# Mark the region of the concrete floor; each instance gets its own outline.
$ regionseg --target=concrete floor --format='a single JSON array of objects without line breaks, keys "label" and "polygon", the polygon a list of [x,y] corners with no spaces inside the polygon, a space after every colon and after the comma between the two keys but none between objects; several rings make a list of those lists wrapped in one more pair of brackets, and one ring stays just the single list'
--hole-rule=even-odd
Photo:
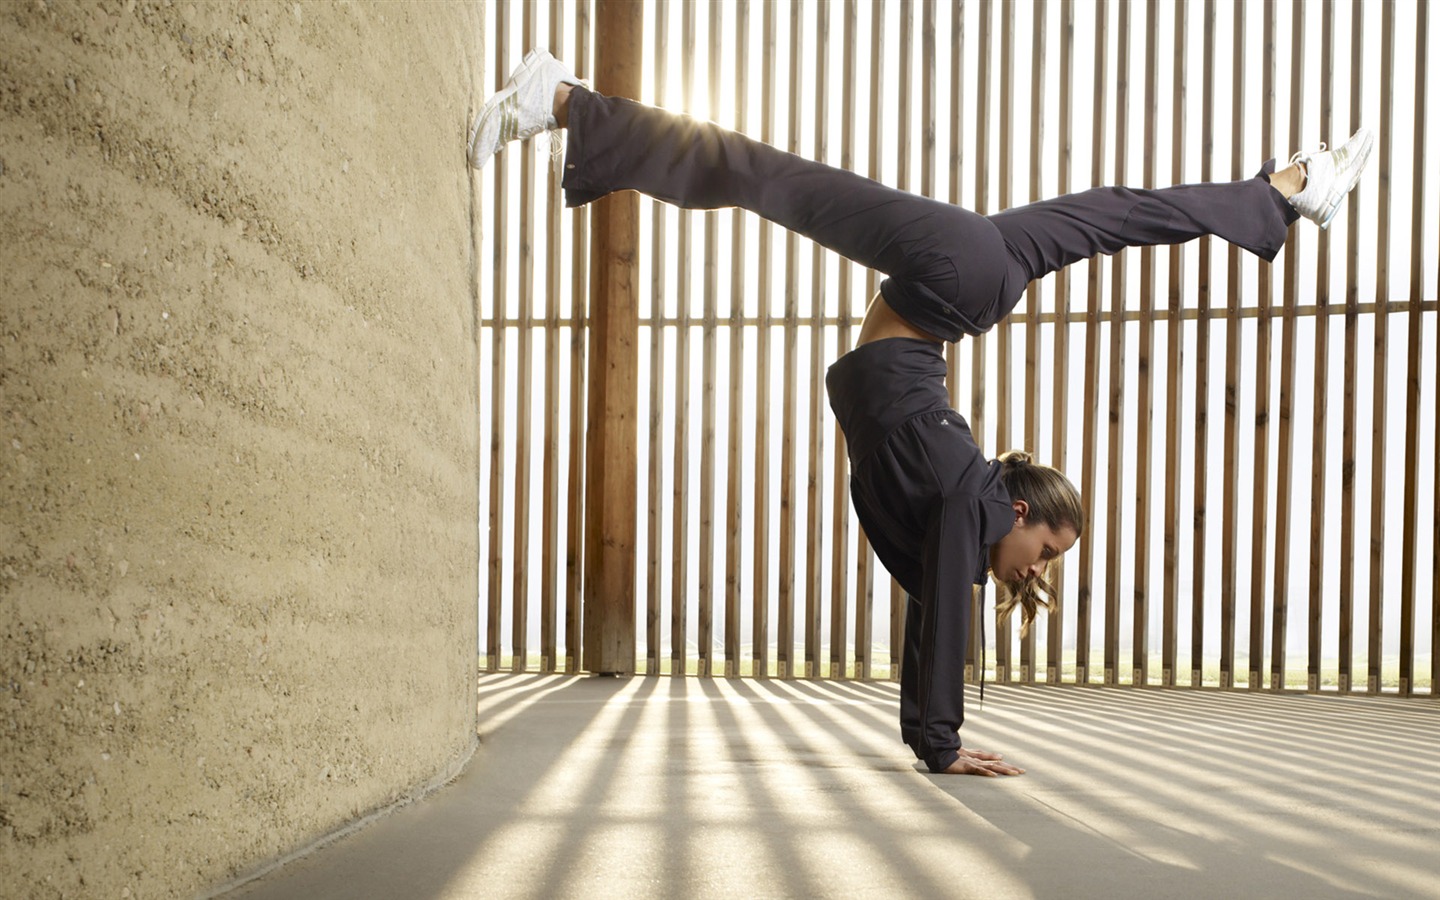
[{"label": "concrete floor", "polygon": [[361,898],[1144,897],[1221,898],[1440,897],[1440,703],[1436,700],[1109,688],[990,686],[983,710],[972,693],[966,745],[1003,752],[1029,772],[1013,778],[930,776],[898,738],[896,685],[843,682],[770,682],[656,678],[610,679],[499,675],[480,679],[481,747],[461,777],[429,799],[399,810],[232,893],[247,900],[266,898]]}]

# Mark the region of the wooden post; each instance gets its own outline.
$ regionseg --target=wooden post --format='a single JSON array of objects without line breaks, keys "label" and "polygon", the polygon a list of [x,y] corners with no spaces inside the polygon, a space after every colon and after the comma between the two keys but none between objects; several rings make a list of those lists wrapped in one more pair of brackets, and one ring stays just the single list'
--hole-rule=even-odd
[{"label": "wooden post", "polygon": [[[1409,696],[1413,691],[1415,671],[1415,630],[1417,558],[1421,538],[1417,519],[1418,481],[1420,460],[1418,434],[1419,429],[1422,375],[1421,337],[1424,276],[1422,272],[1424,229],[1416,226],[1412,236],[1407,344],[1405,486],[1404,495],[1400,638],[1400,695]],[[1425,167],[1427,104],[1427,71],[1428,5],[1417,6],[1415,106],[1414,202],[1412,206],[1418,219],[1425,194]],[[1440,694],[1440,686],[1432,682],[1431,695]],[[1440,573],[1440,553],[1436,553],[1436,570]],[[1435,602],[1440,605],[1440,592],[1436,592]]]},{"label": "wooden post", "polygon": [[[1297,315],[1300,270],[1298,229],[1291,229],[1286,246],[1283,294],[1284,322],[1280,395],[1278,478],[1275,521],[1275,571],[1274,575],[1271,652],[1271,689],[1277,691],[1285,689],[1286,657],[1291,556],[1292,481],[1294,465],[1294,407]],[[1292,97],[1301,83],[1305,69],[1304,4],[1301,0],[1293,0],[1291,69],[1289,90]],[[1289,122],[1289,133],[1292,137],[1302,133],[1303,104],[1292,104]]]},{"label": "wooden post", "polygon": [[[1066,387],[1070,368],[1070,295],[1069,266],[1055,274],[1055,305],[1056,327],[1053,359],[1054,387],[1052,391],[1053,410],[1052,421],[1054,439],[1051,465],[1067,471],[1068,400]],[[1059,131],[1060,150],[1056,185],[1057,195],[1069,194],[1071,184],[1072,150],[1074,26],[1074,3],[1062,3],[1061,8],[1060,84]],[[1047,683],[1059,684],[1062,676],[1063,608],[1065,568],[1063,561],[1056,571],[1053,586],[1056,592],[1055,607],[1047,618]]]},{"label": "wooden post", "polygon": [[[587,452],[583,667],[591,672],[630,675],[635,669],[635,591],[637,484],[638,270],[638,195],[629,192],[599,200],[592,206],[590,349]],[[625,0],[598,0],[596,12],[596,90],[620,96],[639,96],[641,77],[642,6]]]},{"label": "wooden post", "polygon": [[[1153,390],[1151,375],[1154,356],[1154,310],[1156,287],[1155,251],[1148,246],[1141,251],[1141,305],[1138,347],[1138,389],[1136,399],[1136,475],[1135,550],[1132,637],[1132,684],[1143,685],[1149,681],[1150,565],[1152,443],[1153,439]],[[1157,160],[1155,151],[1158,122],[1158,2],[1148,0],[1146,7],[1144,130],[1143,180],[1147,189],[1155,186]]]},{"label": "wooden post", "polygon": [[[1121,492],[1122,453],[1125,441],[1125,389],[1126,325],[1124,320],[1127,292],[1127,268],[1121,260],[1111,264],[1110,354],[1108,443],[1109,457],[1106,551],[1105,556],[1105,588],[1103,680],[1108,686],[1119,683],[1119,644],[1121,543],[1123,530]],[[1130,3],[1120,3],[1118,11],[1115,98],[1115,184],[1126,183],[1129,88]],[[1142,482],[1137,486],[1143,491],[1146,485]]]}]

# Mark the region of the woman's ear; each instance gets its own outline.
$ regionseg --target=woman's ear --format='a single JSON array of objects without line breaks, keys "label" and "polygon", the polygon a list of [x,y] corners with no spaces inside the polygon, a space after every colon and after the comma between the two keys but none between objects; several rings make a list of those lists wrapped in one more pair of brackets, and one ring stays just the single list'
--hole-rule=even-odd
[{"label": "woman's ear", "polygon": [[1028,515],[1029,507],[1027,502],[1023,500],[1014,500],[1011,505],[1016,514],[1016,525],[1023,525],[1025,517]]}]

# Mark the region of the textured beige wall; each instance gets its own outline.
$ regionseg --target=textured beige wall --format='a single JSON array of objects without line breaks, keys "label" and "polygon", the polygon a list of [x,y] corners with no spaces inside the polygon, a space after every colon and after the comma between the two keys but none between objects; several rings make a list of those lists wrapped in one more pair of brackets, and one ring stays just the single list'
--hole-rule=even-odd
[{"label": "textured beige wall", "polygon": [[0,896],[187,896],[214,888],[454,770],[475,746],[478,447],[471,178],[463,163],[466,117],[479,98],[482,12],[479,3],[173,3],[163,0],[8,0],[0,4],[0,626]]}]

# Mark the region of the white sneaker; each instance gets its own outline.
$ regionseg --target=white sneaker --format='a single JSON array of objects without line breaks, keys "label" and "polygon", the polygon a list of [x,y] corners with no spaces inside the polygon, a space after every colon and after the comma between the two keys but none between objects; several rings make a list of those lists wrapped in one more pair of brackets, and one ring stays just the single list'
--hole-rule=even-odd
[{"label": "white sneaker", "polygon": [[1341,147],[1327,152],[1323,143],[1317,151],[1296,153],[1290,160],[1291,164],[1300,163],[1305,166],[1306,180],[1304,189],[1288,199],[1292,207],[1303,216],[1317,223],[1322,230],[1328,228],[1349,191],[1353,189],[1366,165],[1374,144],[1374,135],[1368,128],[1361,128]]},{"label": "white sneaker", "polygon": [[528,139],[538,133],[557,129],[558,125],[553,116],[553,102],[556,89],[562,83],[584,86],[583,82],[544,49],[537,49],[529,52],[515,70],[504,88],[488,100],[478,116],[471,132],[469,147],[470,164],[479,169],[508,141]]}]

